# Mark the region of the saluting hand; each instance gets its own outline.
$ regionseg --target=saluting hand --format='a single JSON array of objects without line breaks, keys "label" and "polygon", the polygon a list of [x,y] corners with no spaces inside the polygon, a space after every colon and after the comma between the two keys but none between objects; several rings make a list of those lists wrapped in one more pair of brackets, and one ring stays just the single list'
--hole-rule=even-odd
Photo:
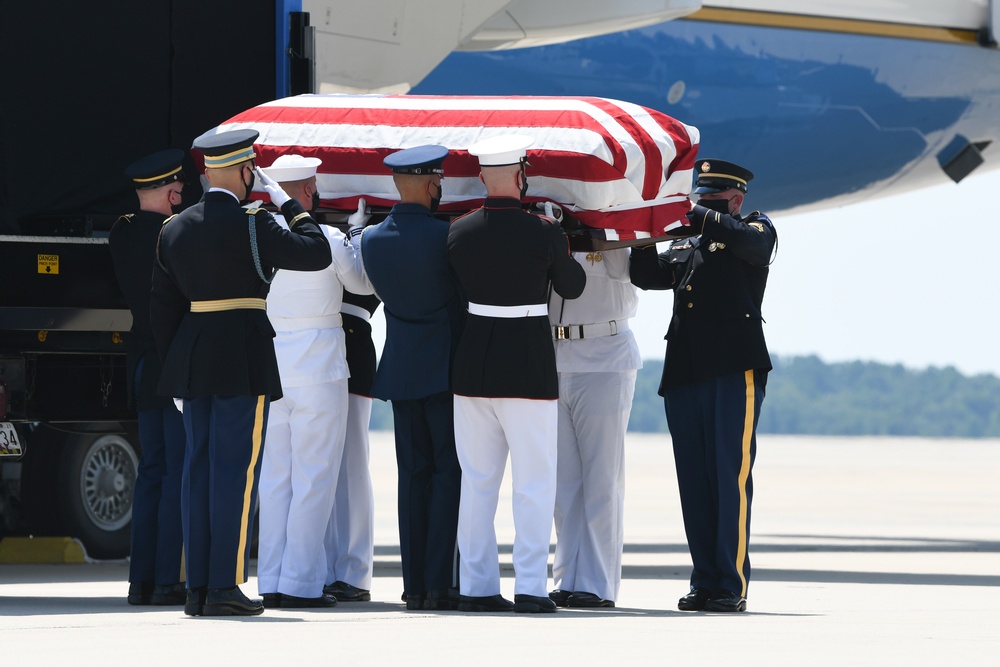
[{"label": "saluting hand", "polygon": [[272,202],[279,208],[289,201],[292,198],[283,190],[279,184],[269,177],[258,167],[255,171],[262,184],[265,191],[269,196]]}]

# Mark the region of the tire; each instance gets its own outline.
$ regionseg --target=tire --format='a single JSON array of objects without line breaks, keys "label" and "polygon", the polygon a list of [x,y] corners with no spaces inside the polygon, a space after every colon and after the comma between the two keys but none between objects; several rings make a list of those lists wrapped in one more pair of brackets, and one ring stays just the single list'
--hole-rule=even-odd
[{"label": "tire", "polygon": [[117,559],[127,557],[130,551],[132,502],[138,467],[138,440],[123,432],[69,435],[60,465],[61,521],[65,534],[80,539],[90,557],[97,559]]}]

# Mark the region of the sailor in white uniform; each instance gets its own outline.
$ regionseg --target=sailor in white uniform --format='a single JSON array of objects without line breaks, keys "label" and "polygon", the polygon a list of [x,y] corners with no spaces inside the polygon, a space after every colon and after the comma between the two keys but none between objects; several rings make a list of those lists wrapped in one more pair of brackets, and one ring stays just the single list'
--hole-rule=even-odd
[{"label": "sailor in white uniform", "polygon": [[[330,226],[321,226],[329,241],[334,261],[323,272],[278,271],[271,284],[268,315],[276,334],[274,343],[284,397],[272,403],[267,427],[260,482],[258,586],[266,607],[328,607],[336,605],[336,598],[323,592],[328,570],[323,540],[332,511],[344,444],[348,398],[348,370],[340,310],[344,287],[356,293],[372,293],[364,277],[359,255],[344,234]],[[282,155],[263,173],[278,183],[289,196],[311,205],[317,194],[316,172],[321,160],[294,155]],[[285,227],[288,223],[277,215],[278,222]]]},{"label": "sailor in white uniform", "polygon": [[350,377],[348,383],[348,410],[345,442],[333,510],[325,541],[328,569],[324,593],[334,596],[340,602],[369,602],[374,560],[374,493],[370,470],[369,427],[373,403],[372,388],[376,371],[376,353],[372,337],[371,319],[381,302],[375,295],[360,295],[345,289],[341,309]]},{"label": "sailor in white uniform", "polygon": [[557,539],[552,575],[556,588],[549,596],[561,607],[614,607],[620,587],[623,546],[624,470],[624,441],[631,408],[637,371],[642,365],[637,343],[629,327],[629,319],[635,316],[638,302],[637,290],[629,281],[629,249],[621,248],[572,254],[586,272],[587,284],[581,296],[570,301],[553,293],[549,303],[559,381],[559,404],[557,481],[554,517]]}]

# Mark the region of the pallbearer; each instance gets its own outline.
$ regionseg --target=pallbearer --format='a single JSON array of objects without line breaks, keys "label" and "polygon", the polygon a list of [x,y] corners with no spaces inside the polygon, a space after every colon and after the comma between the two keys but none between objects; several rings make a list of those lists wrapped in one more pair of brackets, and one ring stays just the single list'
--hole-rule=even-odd
[{"label": "pallbearer", "polygon": [[[526,150],[533,140],[528,136],[508,135],[485,140],[468,149],[478,157],[487,197],[483,207],[455,221],[448,235],[448,255],[467,297],[469,316],[458,346],[453,373],[456,443],[463,473],[459,526],[462,609],[469,611],[555,612],[556,606],[547,596],[547,562],[555,496],[558,379],[546,303],[550,284],[557,294],[571,299],[581,295],[586,280],[583,268],[571,258],[567,237],[560,227],[522,210],[521,201],[527,191]],[[516,575],[514,605],[501,596],[497,546],[494,519],[508,452],[511,460],[515,530],[513,558]]]},{"label": "pallbearer", "polygon": [[763,333],[761,309],[776,233],[771,221],[759,211],[744,217],[739,214],[753,174],[749,170],[722,160],[706,159],[696,162],[698,177],[694,191],[700,198],[687,217],[698,235],[673,242],[666,251],[657,255],[654,245],[632,249],[630,273],[633,284],[643,289],[674,289],[673,314],[666,338],[668,342],[659,393],[663,398],[673,445],[686,534],[694,567],[689,592],[678,601],[680,610],[744,612],[750,572],[749,547],[750,511],[753,489],[751,472],[756,450],[755,431],[771,364]]},{"label": "pallbearer", "polygon": [[241,208],[254,187],[256,130],[234,130],[196,140],[194,148],[204,154],[206,175],[211,187],[199,203],[167,221],[160,234],[149,312],[158,351],[164,362],[159,394],[181,399],[186,438],[182,492],[182,510],[188,589],[186,615],[255,615],[264,611],[261,601],[247,599],[237,586],[247,580],[251,530],[269,402],[282,396],[273,343],[274,331],[267,317],[265,301],[275,269],[320,270],[331,264],[331,251],[325,236],[303,207],[264,176],[262,180],[274,203],[279,203],[291,230],[283,229],[266,210]]}]

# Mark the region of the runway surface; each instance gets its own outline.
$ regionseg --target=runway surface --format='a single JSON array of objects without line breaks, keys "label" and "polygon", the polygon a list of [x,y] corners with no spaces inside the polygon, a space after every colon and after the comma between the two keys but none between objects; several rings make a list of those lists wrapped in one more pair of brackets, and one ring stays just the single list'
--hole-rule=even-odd
[{"label": "runway surface", "polygon": [[[511,665],[570,664],[917,665],[997,662],[1000,650],[1000,441],[759,436],[750,556],[754,567],[746,614],[680,613],[675,602],[686,591],[689,568],[668,436],[638,435],[628,437],[624,579],[615,610],[567,610],[546,616],[406,611],[402,603],[395,501],[395,470],[391,433],[372,434],[372,466],[376,495],[376,566],[371,603],[343,603],[333,610],[270,610],[254,618],[187,618],[178,607],[132,607],[126,604],[127,562],[100,562],[72,565],[0,565],[0,654],[5,665],[104,665],[119,661],[151,665],[261,664],[266,665]],[[497,518],[504,595],[513,598],[513,572],[509,561],[513,535],[507,475]],[[256,580],[253,576],[242,590],[256,596]]]}]

